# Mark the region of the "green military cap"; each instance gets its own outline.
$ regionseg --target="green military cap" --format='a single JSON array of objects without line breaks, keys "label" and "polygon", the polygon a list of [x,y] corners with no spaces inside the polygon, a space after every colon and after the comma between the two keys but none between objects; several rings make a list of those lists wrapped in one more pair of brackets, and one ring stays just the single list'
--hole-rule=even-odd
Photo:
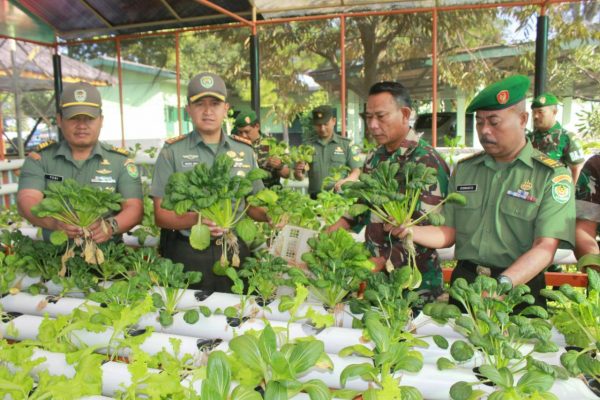
[{"label": "green military cap", "polygon": [[333,108],[327,105],[323,105],[313,109],[312,114],[312,121],[313,125],[318,125],[327,123],[334,115]]},{"label": "green military cap", "polygon": [[557,105],[559,104],[558,98],[554,95],[551,93],[547,92],[542,94],[533,100],[531,107],[532,109],[544,107],[546,106]]},{"label": "green military cap", "polygon": [[102,104],[100,92],[95,87],[88,83],[84,82],[64,84],[60,100],[61,116],[66,119],[70,119],[78,115],[86,115],[95,118],[100,117]]},{"label": "green military cap", "polygon": [[206,72],[204,72],[194,76],[190,81],[188,85],[188,102],[192,103],[204,97],[208,97],[208,96],[216,98],[222,101],[225,101],[227,96],[227,91],[226,86],[222,78],[215,74]]},{"label": "green military cap", "polygon": [[489,85],[476,95],[467,108],[466,112],[473,112],[479,110],[498,110],[507,108],[523,100],[526,96],[530,83],[529,77],[522,75],[514,75]]},{"label": "green military cap", "polygon": [[251,110],[249,111],[243,111],[238,114],[235,120],[234,125],[234,130],[245,127],[249,125],[252,125],[257,122],[257,117],[255,112]]}]

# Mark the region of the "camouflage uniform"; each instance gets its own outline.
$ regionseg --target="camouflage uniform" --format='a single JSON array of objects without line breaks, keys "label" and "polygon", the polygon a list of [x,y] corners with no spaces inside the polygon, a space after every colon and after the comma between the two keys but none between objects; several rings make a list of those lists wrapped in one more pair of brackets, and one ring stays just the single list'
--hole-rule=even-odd
[{"label": "camouflage uniform", "polygon": [[584,162],[584,157],[581,142],[572,134],[567,131],[557,122],[554,126],[547,131],[541,131],[535,130],[528,135],[534,148],[535,148],[546,154],[552,159],[563,162],[567,166],[575,165]]},{"label": "camouflage uniform", "polygon": [[576,215],[577,219],[589,220],[598,223],[598,233],[600,233],[600,155],[594,155],[585,163],[577,182],[576,193]]},{"label": "camouflage uniform", "polygon": [[[371,173],[380,163],[389,159],[397,162],[402,166],[409,162],[418,162],[435,169],[437,173],[438,183],[430,187],[428,191],[422,192],[417,210],[412,216],[412,220],[418,218],[428,209],[442,201],[447,193],[449,174],[449,169],[446,163],[436,150],[423,140],[411,129],[401,147],[391,154],[386,151],[385,147],[381,146],[368,156],[363,167],[363,173]],[[375,217],[367,216],[356,222],[366,224],[365,238],[366,244],[374,256],[391,257],[392,264],[396,267],[400,267],[406,265],[408,257],[400,239],[390,237],[389,233],[384,231],[382,222],[374,222]],[[418,268],[422,274],[422,283],[420,290],[424,292],[429,292],[427,296],[436,297],[443,292],[443,279],[437,251],[415,244],[417,254],[416,259]],[[401,172],[396,177],[404,188],[403,176]],[[420,225],[426,225],[429,223],[425,222]]]}]

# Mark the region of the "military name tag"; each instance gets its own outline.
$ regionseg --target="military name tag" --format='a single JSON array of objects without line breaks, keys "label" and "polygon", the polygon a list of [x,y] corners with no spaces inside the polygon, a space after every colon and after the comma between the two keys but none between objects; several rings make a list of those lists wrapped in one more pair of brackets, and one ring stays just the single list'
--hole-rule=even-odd
[{"label": "military name tag", "polygon": [[182,161],[182,167],[187,168],[191,168],[195,166],[195,165],[199,163],[198,161]]},{"label": "military name tag", "polygon": [[96,177],[92,178],[91,183],[116,183],[116,180],[111,176],[94,176]]},{"label": "military name tag", "polygon": [[457,192],[473,192],[477,190],[477,185],[475,184],[470,184],[468,185],[457,185],[457,189],[456,187]]},{"label": "military name tag", "polygon": [[63,177],[62,176],[47,174],[45,174],[45,179],[53,181],[59,182],[63,181]]}]

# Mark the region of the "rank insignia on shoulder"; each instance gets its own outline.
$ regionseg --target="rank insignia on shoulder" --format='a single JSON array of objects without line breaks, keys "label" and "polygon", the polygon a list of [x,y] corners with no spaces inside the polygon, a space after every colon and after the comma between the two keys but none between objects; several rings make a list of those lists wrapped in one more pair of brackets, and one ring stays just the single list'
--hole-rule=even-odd
[{"label": "rank insignia on shoulder", "polygon": [[57,143],[55,140],[50,140],[48,141],[40,144],[36,147],[35,151],[40,151],[49,147]]},{"label": "rank insignia on shoulder", "polygon": [[533,158],[539,162],[551,168],[556,168],[560,167],[564,165],[562,162],[555,160],[549,157],[542,153],[535,155]]},{"label": "rank insignia on shoulder", "polygon": [[229,137],[238,142],[243,143],[247,145],[252,146],[252,144],[251,140],[242,137],[237,135],[233,135]]},{"label": "rank insignia on shoulder", "polygon": [[115,146],[111,146],[111,151],[127,156],[129,156],[129,151],[123,148]]},{"label": "rank insignia on shoulder", "polygon": [[562,175],[558,175],[551,179],[553,183],[558,183],[562,181],[567,181],[565,182],[570,183],[572,182],[572,178],[570,175],[566,174],[560,174]]},{"label": "rank insignia on shoulder", "polygon": [[183,134],[185,135],[180,135],[166,140],[165,143],[170,144],[172,144],[180,141],[186,138],[187,136],[187,134]]},{"label": "rank insignia on shoulder", "polygon": [[42,157],[41,156],[39,153],[33,151],[29,153],[28,156],[30,158],[37,161],[41,160]]}]

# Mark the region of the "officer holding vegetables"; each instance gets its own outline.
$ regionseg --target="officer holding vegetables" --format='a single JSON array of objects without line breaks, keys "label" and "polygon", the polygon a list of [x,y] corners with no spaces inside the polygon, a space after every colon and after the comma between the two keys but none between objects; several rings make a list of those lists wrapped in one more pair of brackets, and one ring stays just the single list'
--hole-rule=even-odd
[{"label": "officer holding vegetables", "polygon": [[[410,162],[420,163],[432,168],[437,172],[437,181],[421,192],[418,205],[411,218],[416,219],[442,201],[447,191],[449,170],[446,163],[433,147],[419,137],[409,123],[412,112],[412,102],[408,91],[400,82],[380,82],[370,88],[364,117],[368,131],[379,147],[368,156],[363,169],[363,173],[371,173],[387,160],[397,163],[403,167]],[[341,228],[346,229],[366,224],[365,240],[372,253],[377,270],[399,268],[408,264],[409,254],[402,241],[392,237],[385,231],[383,222],[372,213],[365,217],[352,218],[348,214],[330,227],[330,231]],[[416,265],[422,276],[422,282],[419,289],[423,298],[434,299],[442,293],[443,283],[440,262],[436,251],[420,246],[416,246]],[[405,194],[406,186],[402,167],[395,176],[399,184],[400,191]]]},{"label": "officer holding vegetables", "polygon": [[253,148],[257,157],[259,167],[270,173],[270,176],[262,180],[266,188],[269,188],[280,184],[280,178],[288,178],[290,174],[290,170],[288,166],[283,163],[282,160],[276,157],[269,157],[269,145],[264,143],[262,139],[268,137],[260,131],[260,123],[254,111],[242,111],[236,117],[232,133],[248,140],[250,144]]},{"label": "officer holding vegetables", "polygon": [[466,206],[446,205],[444,209],[445,221],[443,226],[419,226],[407,229],[400,227],[391,229],[391,233],[404,237],[411,231],[414,242],[430,248],[444,248],[456,244],[455,252],[458,263],[452,274],[453,281],[460,277],[472,282],[480,274],[494,277],[500,282],[510,285],[525,284],[529,285],[538,305],[546,305],[538,290],[545,287],[544,270],[552,261],[559,244],[574,246],[575,219],[574,187],[571,175],[564,165],[533,148],[525,133],[528,116],[525,106],[525,98],[530,82],[527,76],[515,75],[490,85],[480,92],[470,103],[466,112],[476,112],[476,128],[484,151],[458,163],[450,181],[450,193],[456,192],[466,196]]},{"label": "officer holding vegetables", "polygon": [[317,194],[321,191],[324,179],[331,173],[332,168],[346,166],[350,168],[350,172],[348,176],[335,183],[334,190],[339,191],[343,183],[357,180],[360,173],[360,168],[362,164],[357,146],[352,146],[350,140],[334,133],[336,123],[336,119],[333,114],[333,110],[330,106],[324,105],[316,108],[312,111],[312,123],[317,135],[310,140],[308,144],[314,148],[313,161],[308,164],[301,162],[296,163],[294,170],[294,175],[297,180],[303,180],[305,173],[308,173],[309,183],[308,192],[312,198],[316,198]]},{"label": "officer holding vegetables", "polygon": [[[198,221],[198,213],[190,212],[180,215],[161,207],[169,177],[176,172],[185,172],[193,169],[196,164],[203,163],[212,166],[217,156],[225,153],[235,161],[231,173],[244,176],[252,169],[258,168],[256,157],[247,140],[234,135],[228,136],[222,128],[230,105],[226,102],[227,90],[222,78],[212,73],[200,73],[192,78],[188,86],[186,110],[192,120],[194,130],[188,134],[167,140],[157,159],[151,189],[151,194],[153,198],[156,224],[162,228],[159,248],[161,255],[174,261],[183,263],[187,269],[201,271],[203,276],[198,288],[210,291],[230,292],[232,284],[229,278],[213,273],[212,267],[221,257],[221,247],[217,242],[222,238],[225,231],[210,220],[203,218],[201,222],[209,228],[212,239],[209,247],[204,250],[195,250],[189,243],[190,230]],[[254,220],[266,221],[266,215],[263,209],[251,206],[246,212]],[[249,254],[247,247],[240,241],[240,255],[242,259]],[[265,185],[258,179],[254,184],[254,192],[261,190]]]},{"label": "officer holding vegetables", "polygon": [[41,202],[44,196],[43,191],[52,183],[60,183],[67,179],[73,179],[80,183],[120,193],[124,198],[120,212],[105,219],[105,224],[100,219],[89,227],[92,233],[91,238],[98,243],[104,242],[131,229],[141,221],[143,214],[142,187],[138,169],[127,150],[115,147],[98,141],[103,121],[101,95],[95,87],[87,83],[79,82],[65,85],[60,100],[60,111],[57,117],[57,123],[63,133],[64,141],[58,142],[52,141],[41,144],[29,154],[21,170],[17,202],[20,214],[33,224],[43,228],[45,240],[49,235],[49,231],[62,230],[72,239],[84,235],[80,227],[66,224],[50,217],[40,218],[33,215],[31,208]]}]

